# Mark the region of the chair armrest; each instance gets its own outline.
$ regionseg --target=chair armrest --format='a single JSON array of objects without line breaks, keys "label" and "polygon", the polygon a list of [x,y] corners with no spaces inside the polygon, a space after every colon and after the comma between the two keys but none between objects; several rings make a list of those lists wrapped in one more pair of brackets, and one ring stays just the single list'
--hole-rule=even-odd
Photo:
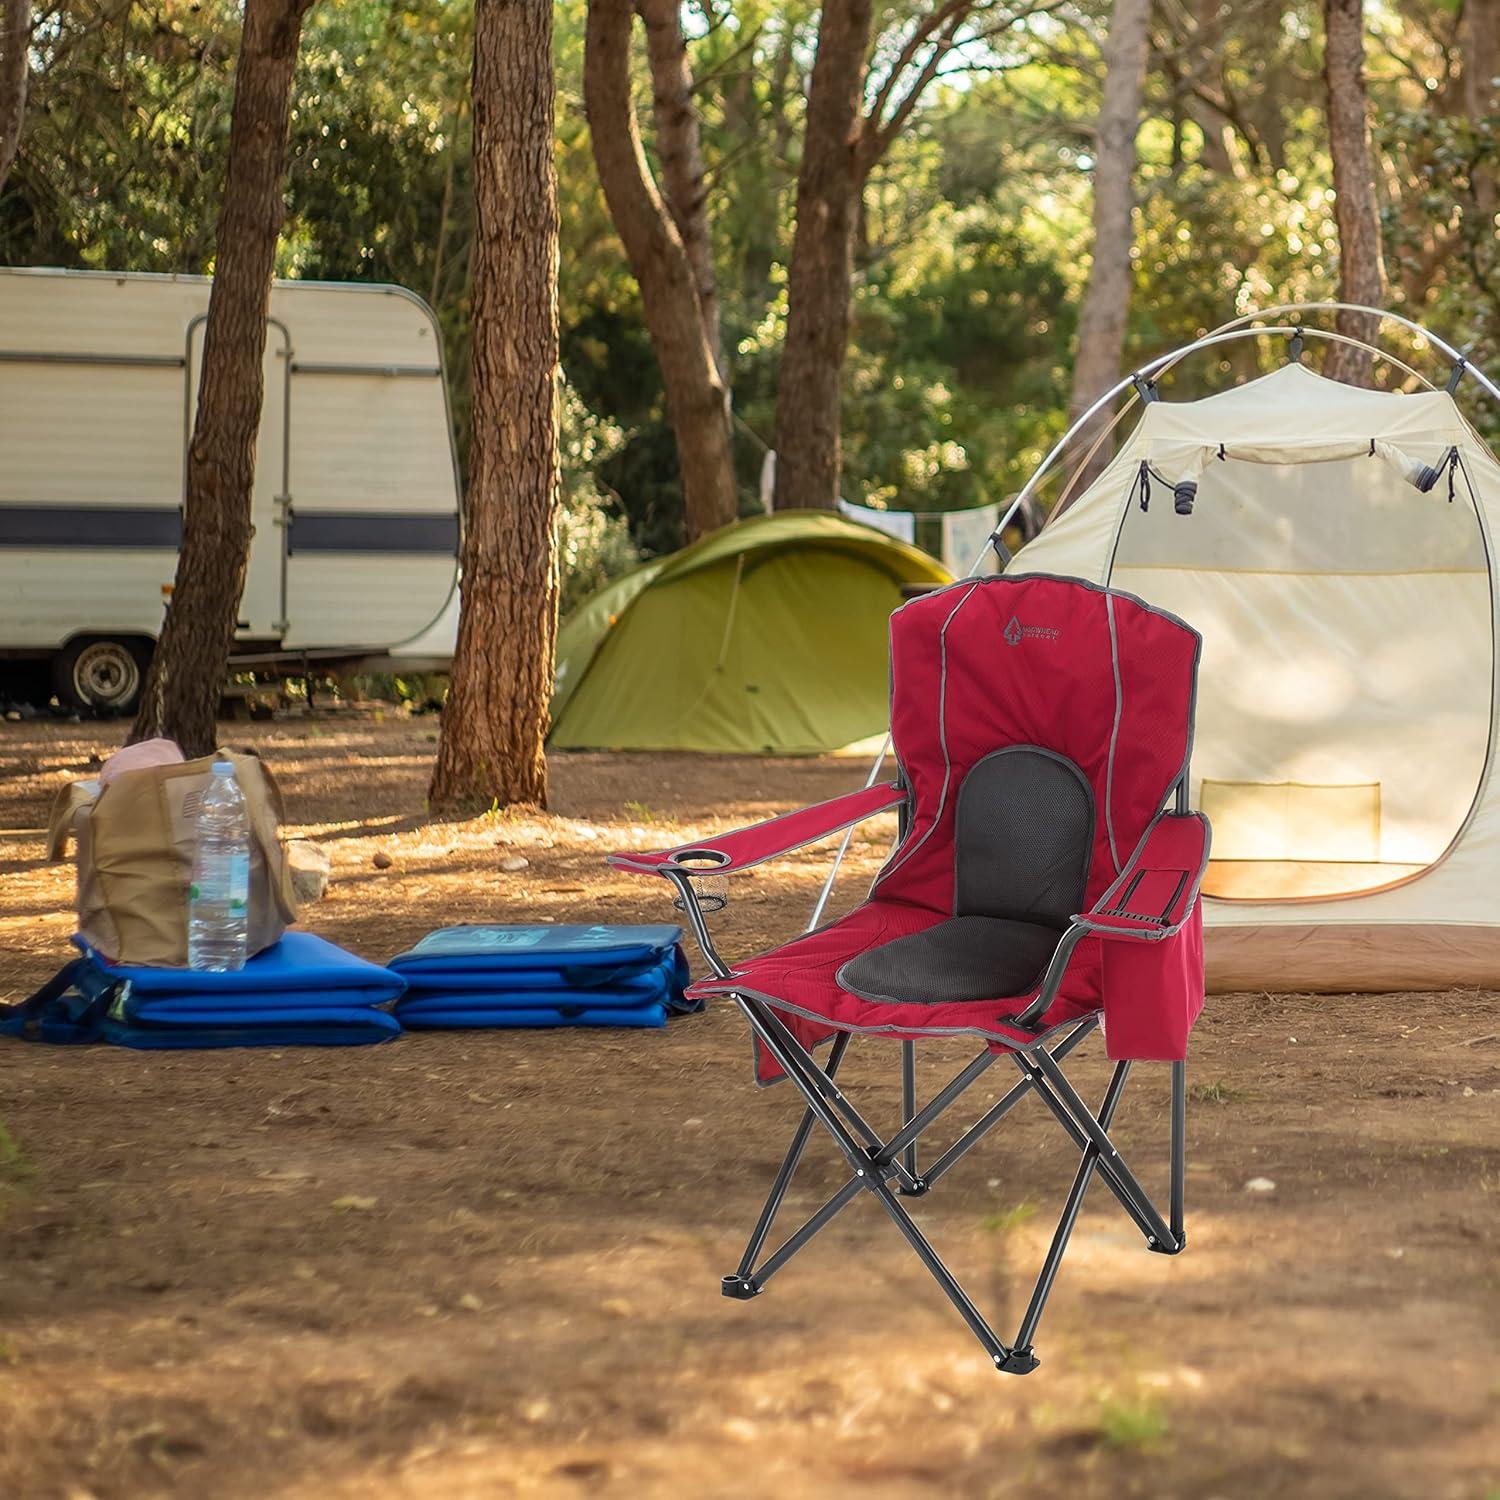
[{"label": "chair armrest", "polygon": [[1052,1006],[1077,946],[1086,936],[1161,941],[1179,932],[1193,912],[1208,859],[1211,827],[1203,814],[1163,812],[1150,825],[1126,868],[1086,913],[1074,917],[1059,942],[1034,999],[1012,1021],[1019,1027],[1032,1027]]},{"label": "chair armrest", "polygon": [[849,827],[871,816],[905,804],[908,791],[894,782],[869,787],[768,820],[692,843],[661,851],[624,851],[608,855],[608,863],[615,868],[638,873],[728,874],[757,865]]},{"label": "chair armrest", "polygon": [[1162,813],[1153,821],[1128,866],[1088,912],[1075,919],[1085,930],[1099,936],[1159,940],[1174,934],[1191,915],[1208,859],[1211,833],[1207,818],[1202,813]]}]

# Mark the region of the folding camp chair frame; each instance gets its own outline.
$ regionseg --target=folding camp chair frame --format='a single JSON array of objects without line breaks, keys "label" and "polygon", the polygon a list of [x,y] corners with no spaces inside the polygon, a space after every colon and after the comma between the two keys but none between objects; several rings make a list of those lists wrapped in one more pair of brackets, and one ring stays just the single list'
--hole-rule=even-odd
[{"label": "folding camp chair frame", "polygon": [[[864,1190],[872,1194],[1001,1372],[1026,1375],[1039,1365],[1032,1342],[1092,1179],[1099,1174],[1153,1251],[1174,1256],[1184,1249],[1186,1065],[1171,1062],[1171,1156],[1168,1218],[1164,1217],[1119,1153],[1109,1133],[1131,1069],[1130,1061],[1117,1062],[1097,1113],[1091,1111],[1062,1070],[1061,1063],[1098,1025],[1098,1012],[1041,1032],[1035,1043],[1006,1042],[1004,1054],[987,1045],[919,1110],[916,1099],[914,1041],[901,1042],[902,1128],[883,1141],[834,1081],[854,1033],[837,1030],[825,1067],[792,1033],[770,1005],[755,995],[735,991],[733,998],[759,1041],[803,1097],[806,1107],[735,1272],[721,1278],[722,1295],[744,1301],[760,1294],[771,1277]],[[1008,1345],[998,1336],[916,1224],[900,1198],[923,1196],[1030,1092],[1038,1096],[1081,1152],[1079,1165],[1016,1336]],[[822,1124],[845,1158],[853,1175],[764,1260],[761,1254],[816,1124]],[[1022,1077],[922,1172],[917,1157],[919,1139],[1001,1055],[1011,1056]],[[1075,947],[1091,928],[1078,920],[1065,931],[1037,996],[1016,1019],[1017,1026],[1033,1027],[1054,1000]],[[688,869],[664,866],[706,960],[720,980],[733,977],[711,938]],[[1186,775],[1177,791],[1179,809],[1185,810]]]}]

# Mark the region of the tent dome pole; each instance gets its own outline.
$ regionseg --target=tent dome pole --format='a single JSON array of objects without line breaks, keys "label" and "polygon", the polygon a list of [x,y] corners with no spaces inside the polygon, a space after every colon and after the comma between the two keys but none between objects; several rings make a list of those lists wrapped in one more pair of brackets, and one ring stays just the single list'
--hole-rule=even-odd
[{"label": "tent dome pole", "polygon": [[[1211,335],[1239,328],[1260,318],[1279,318],[1289,314],[1347,311],[1366,314],[1401,325],[1424,339],[1451,361],[1462,366],[1495,401],[1500,402],[1500,388],[1462,353],[1423,325],[1398,313],[1364,304],[1353,304],[1334,301],[1283,304],[1245,314],[1215,328]],[[1384,358],[1391,358],[1373,345],[1364,345],[1368,349]]]},{"label": "tent dome pole", "polygon": [[[1299,321],[1263,327],[1247,326],[1259,319],[1302,315],[1308,312],[1354,311],[1395,322],[1420,336],[1453,362],[1459,378],[1467,371],[1496,402],[1500,404],[1500,388],[1460,352],[1420,324],[1399,314],[1365,305],[1329,301],[1285,304],[1245,314],[1220,326],[1208,334],[1144,363],[1120,380],[1090,405],[1068,428],[1039,463],[998,522],[991,537],[998,537],[1079,433],[1095,415],[1124,392],[1130,395],[1116,419],[1116,424],[1132,406],[1142,401],[1141,390],[1154,388],[1154,379],[1193,353],[1234,341],[1280,334],[1300,341],[1308,336],[1355,347],[1399,368],[1431,390],[1438,389],[1432,381],[1396,356],[1363,339],[1333,331],[1316,328]],[[817,899],[807,930],[817,926],[827,905],[850,842],[851,830],[845,833]],[[888,734],[870,770],[866,785],[873,784],[892,746]],[[966,576],[974,576],[991,544],[988,540],[974,559]]]},{"label": "tent dome pole", "polygon": [[[1032,494],[1066,448],[1097,413],[1123,393],[1131,391],[1125,410],[1140,400],[1135,391],[1137,381],[1145,383],[1192,354],[1227,342],[1267,336],[1299,334],[1356,347],[1400,368],[1432,390],[1436,388],[1431,381],[1402,360],[1375,345],[1356,337],[1297,323],[1255,328],[1241,326],[1251,319],[1318,308],[1347,306],[1345,304],[1292,304],[1285,307],[1247,315],[1195,340],[1148,361],[1107,390],[1073,422],[1042,460],[995,527],[996,533],[1003,531],[1019,509]],[[1420,333],[1444,353],[1456,359],[1461,357],[1443,342],[1403,317],[1390,315]],[[1500,390],[1470,364],[1468,368],[1496,400],[1500,402]],[[1351,311],[1377,311],[1349,304]],[[983,557],[983,549],[970,569],[978,566]]]}]

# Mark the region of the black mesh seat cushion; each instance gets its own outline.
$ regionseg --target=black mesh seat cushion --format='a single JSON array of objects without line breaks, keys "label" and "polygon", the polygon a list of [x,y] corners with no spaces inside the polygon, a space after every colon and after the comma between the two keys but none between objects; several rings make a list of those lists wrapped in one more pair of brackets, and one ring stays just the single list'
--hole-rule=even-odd
[{"label": "black mesh seat cushion", "polygon": [[864,999],[878,1002],[935,1004],[1023,995],[1038,984],[1062,933],[1059,928],[1038,923],[978,915],[959,916],[922,931],[870,949],[845,963],[838,972],[838,984]]},{"label": "black mesh seat cushion", "polygon": [[937,1004],[1019,996],[1036,987],[1072,915],[1082,909],[1093,841],[1094,809],[1090,785],[1074,762],[1042,746],[1016,745],[1001,748],[981,758],[964,777],[958,795],[955,821],[955,917],[931,927],[876,947],[846,962],[838,971],[838,983],[849,992],[875,1002]]}]

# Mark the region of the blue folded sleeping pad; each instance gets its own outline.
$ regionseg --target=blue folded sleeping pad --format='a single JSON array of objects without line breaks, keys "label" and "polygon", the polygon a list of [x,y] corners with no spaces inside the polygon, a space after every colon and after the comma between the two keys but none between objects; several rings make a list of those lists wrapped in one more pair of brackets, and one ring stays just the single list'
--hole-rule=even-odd
[{"label": "blue folded sleeping pad", "polygon": [[383,1007],[398,999],[405,985],[399,977],[312,934],[289,931],[278,943],[249,959],[241,971],[221,972],[114,965],[76,938],[82,953],[30,998],[14,1006],[0,1006],[0,1034],[56,1043],[106,1042],[146,1050],[237,1046],[348,1045],[386,1041],[400,1034],[401,1024]]},{"label": "blue folded sleeping pad", "polygon": [[464,1027],[512,1028],[574,1026],[661,1027],[670,1015],[700,1010],[701,1004],[683,998],[689,975],[676,925],[620,926],[596,925],[471,925],[439,929],[390,962],[389,967],[406,981],[406,991],[394,1010],[402,1025],[409,1028]]}]

